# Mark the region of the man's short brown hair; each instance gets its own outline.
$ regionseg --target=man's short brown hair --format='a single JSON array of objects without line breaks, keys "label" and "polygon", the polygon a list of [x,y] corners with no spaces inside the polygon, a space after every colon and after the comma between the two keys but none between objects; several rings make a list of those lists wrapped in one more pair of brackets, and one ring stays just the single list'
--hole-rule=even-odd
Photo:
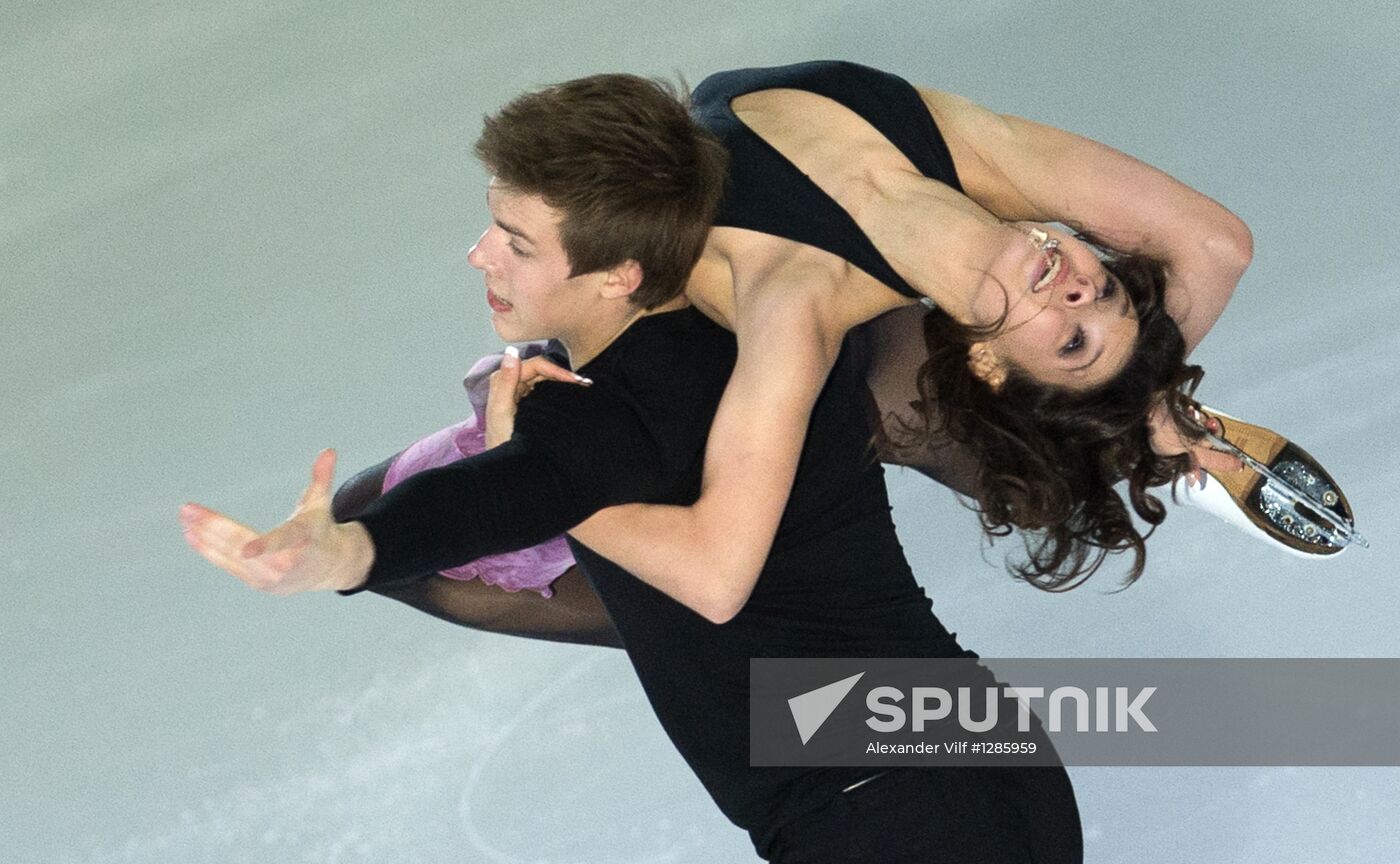
[{"label": "man's short brown hair", "polygon": [[679,296],[700,253],[724,192],[728,155],[722,144],[689,116],[688,99],[665,81],[624,74],[604,74],[573,80],[522,95],[485,119],[484,129],[474,148],[477,156],[502,184],[516,191],[538,196],[563,214],[559,235],[574,275],[606,270],[633,258],[641,265],[642,283],[629,299],[637,305],[648,309]]}]

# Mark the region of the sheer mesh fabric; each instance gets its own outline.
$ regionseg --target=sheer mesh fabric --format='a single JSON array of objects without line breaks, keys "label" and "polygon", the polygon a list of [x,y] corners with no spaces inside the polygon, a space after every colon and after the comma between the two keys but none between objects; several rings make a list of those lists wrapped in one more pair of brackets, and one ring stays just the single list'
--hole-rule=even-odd
[{"label": "sheer mesh fabric", "polygon": [[[410,585],[371,590],[443,620],[480,631],[568,643],[621,647],[620,640],[602,603],[582,573],[575,566],[559,577],[552,586],[556,595],[548,599],[533,591],[510,592],[478,580],[451,579],[435,574]],[[333,512],[337,521],[348,521],[379,494],[392,458],[363,471],[346,481],[334,495]]]},{"label": "sheer mesh fabric", "polygon": [[961,446],[940,435],[923,442],[922,423],[918,412],[910,405],[919,399],[915,376],[928,357],[922,327],[925,307],[914,305],[899,308],[853,330],[851,337],[866,370],[866,382],[869,395],[868,418],[879,458],[884,463],[912,468],[970,499],[977,470],[977,463]]}]

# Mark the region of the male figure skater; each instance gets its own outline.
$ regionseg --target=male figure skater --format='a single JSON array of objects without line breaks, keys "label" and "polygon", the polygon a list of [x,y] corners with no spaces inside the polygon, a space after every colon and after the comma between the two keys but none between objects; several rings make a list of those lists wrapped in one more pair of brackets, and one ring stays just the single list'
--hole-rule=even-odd
[{"label": "male figure skater", "polygon": [[[591,386],[545,380],[519,406],[511,439],[478,456],[410,477],[343,524],[331,519],[332,453],[317,458],[311,485],[290,520],[263,537],[214,512],[190,504],[181,512],[188,540],[208,559],[257,587],[279,593],[321,589],[389,591],[482,555],[530,546],[574,527],[602,508],[627,502],[688,503],[698,494],[707,430],[734,361],[735,338],[686,304],[681,292],[723,188],[723,152],[690,122],[682,103],[653,83],[627,76],[599,76],[524,95],[489,119],[477,152],[495,177],[487,197],[493,221],[469,257],[483,273],[498,332],[509,341],[555,338],[573,369],[593,380]],[[747,604],[724,624],[705,619],[572,540],[571,549],[609,616],[661,723],[723,812],[750,834],[760,855],[771,860],[1078,861],[1082,856],[1077,810],[1063,769],[964,769],[756,768],[748,766],[748,663],[751,656],[968,656],[931,613],[896,540],[880,467],[869,455],[861,368],[844,349],[814,410],[796,482],[771,555]]]}]

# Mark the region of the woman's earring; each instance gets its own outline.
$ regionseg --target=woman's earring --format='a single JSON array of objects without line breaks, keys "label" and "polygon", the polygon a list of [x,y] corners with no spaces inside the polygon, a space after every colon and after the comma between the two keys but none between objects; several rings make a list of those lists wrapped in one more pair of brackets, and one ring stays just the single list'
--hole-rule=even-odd
[{"label": "woman's earring", "polygon": [[1058,249],[1060,244],[1058,239],[1050,239],[1048,232],[1041,229],[1031,228],[1026,230],[1031,244],[1031,245],[1038,250],[1048,254]]},{"label": "woman's earring", "polygon": [[999,391],[1006,379],[1006,370],[1000,361],[985,343],[974,343],[969,349],[967,364],[973,375],[985,383],[995,392]]}]

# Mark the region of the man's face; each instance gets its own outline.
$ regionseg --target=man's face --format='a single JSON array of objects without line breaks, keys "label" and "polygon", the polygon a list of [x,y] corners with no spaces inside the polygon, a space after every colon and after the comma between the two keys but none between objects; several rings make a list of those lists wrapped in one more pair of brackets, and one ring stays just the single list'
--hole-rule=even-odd
[{"label": "man's face", "polygon": [[483,272],[494,330],[506,342],[559,338],[564,340],[588,320],[587,316],[596,309],[596,288],[602,274],[594,273],[570,277],[571,265],[558,237],[562,213],[548,206],[541,197],[516,192],[492,179],[486,198],[493,222],[468,253],[468,262]]}]

